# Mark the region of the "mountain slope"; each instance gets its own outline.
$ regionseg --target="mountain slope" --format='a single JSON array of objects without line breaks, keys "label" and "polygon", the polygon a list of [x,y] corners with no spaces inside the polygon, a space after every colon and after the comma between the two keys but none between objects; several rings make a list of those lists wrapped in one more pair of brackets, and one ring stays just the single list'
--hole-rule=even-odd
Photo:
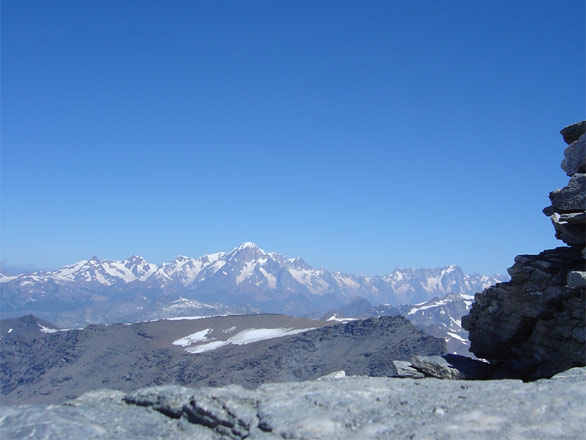
[{"label": "mountain slope", "polygon": [[372,317],[402,315],[426,333],[445,340],[447,345],[448,352],[473,357],[469,350],[468,332],[461,327],[461,317],[467,314],[474,300],[473,295],[451,293],[442,298],[435,298],[422,303],[410,305],[401,305],[396,308],[387,304],[381,304],[374,306],[363,298],[357,298],[350,303],[335,310],[330,311],[321,317],[322,320],[332,322],[348,322],[354,320]]},{"label": "mountain slope", "polygon": [[414,305],[403,305],[398,307],[398,311],[407,319],[424,331],[429,334],[446,340],[447,348],[449,352],[469,356],[474,356],[468,351],[469,345],[468,332],[462,328],[461,323],[462,316],[466,315],[474,301],[474,297],[470,295],[451,293],[442,298],[435,298],[426,302]]},{"label": "mountain slope", "polygon": [[[0,379],[3,404],[58,402],[93,389],[102,388],[130,390],[149,385],[180,384],[191,386],[237,384],[252,388],[264,382],[296,381],[312,379],[343,369],[349,374],[377,376],[391,376],[397,373],[391,360],[408,360],[415,354],[430,355],[445,353],[445,346],[442,340],[424,334],[401,317],[378,318],[335,325],[326,322],[280,315],[245,315],[182,320],[168,320],[132,324],[92,325],[80,330],[56,331],[52,333],[17,331],[14,321],[7,323],[0,321],[0,329],[10,324],[14,330],[0,339]],[[30,321],[33,317],[20,318]]]}]

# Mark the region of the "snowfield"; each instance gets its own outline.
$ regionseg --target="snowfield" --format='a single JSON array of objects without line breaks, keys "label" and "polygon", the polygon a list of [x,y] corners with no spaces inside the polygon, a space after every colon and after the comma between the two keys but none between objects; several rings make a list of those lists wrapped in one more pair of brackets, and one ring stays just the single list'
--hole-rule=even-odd
[{"label": "snowfield", "polygon": [[[315,329],[313,328],[305,328],[301,329],[293,328],[262,328],[260,329],[249,329],[241,331],[226,340],[213,340],[216,338],[208,338],[209,333],[211,333],[213,329],[207,329],[194,333],[173,341],[173,345],[179,345],[186,348],[184,349],[191,353],[196,354],[214,350],[223,346],[232,344],[237,345],[244,345],[264,340],[278,338],[286,336],[293,335]],[[209,341],[203,344],[198,343]]]}]

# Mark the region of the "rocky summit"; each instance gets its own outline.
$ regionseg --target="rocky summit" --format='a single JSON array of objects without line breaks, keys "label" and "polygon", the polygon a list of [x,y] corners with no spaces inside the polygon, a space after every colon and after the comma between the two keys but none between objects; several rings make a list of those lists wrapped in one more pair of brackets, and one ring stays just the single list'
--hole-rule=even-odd
[{"label": "rocky summit", "polygon": [[562,129],[562,136],[569,145],[565,151],[561,167],[570,178],[568,185],[549,194],[552,205],[544,209],[544,213],[551,218],[557,238],[565,242],[568,246],[544,251],[537,255],[521,255],[516,257],[515,264],[508,270],[512,280],[489,288],[476,295],[470,314],[462,319],[462,326],[469,331],[470,351],[506,371],[531,379],[546,377],[573,367],[586,365],[585,341],[585,300],[586,278],[585,253],[586,183],[586,120]]},{"label": "rocky summit", "polygon": [[151,387],[128,393],[111,390],[92,391],[62,405],[0,407],[0,433],[3,439],[161,439],[301,439],[488,440],[525,439],[542,440],[583,438],[583,429],[586,423],[584,408],[586,397],[586,368],[570,370],[551,379],[527,383],[516,380],[480,381],[346,377],[305,382],[265,384],[255,390],[248,390],[239,386],[193,389],[174,386]]}]

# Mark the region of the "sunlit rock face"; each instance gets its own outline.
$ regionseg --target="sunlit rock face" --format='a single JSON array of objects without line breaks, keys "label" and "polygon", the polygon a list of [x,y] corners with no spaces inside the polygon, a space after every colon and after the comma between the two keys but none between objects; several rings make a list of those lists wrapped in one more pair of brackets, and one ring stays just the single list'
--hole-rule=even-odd
[{"label": "sunlit rock face", "polygon": [[557,237],[569,246],[544,251],[538,255],[521,255],[516,257],[514,265],[508,270],[511,277],[510,282],[500,283],[477,294],[469,315],[462,319],[462,326],[469,331],[470,349],[475,355],[507,370],[522,374],[526,378],[548,377],[572,367],[585,365],[585,297],[586,275],[585,257],[586,181],[586,120],[564,128],[561,132],[564,139],[569,145],[565,151],[561,167],[570,178],[568,185],[549,194],[552,205],[545,208],[544,212],[552,221]]}]

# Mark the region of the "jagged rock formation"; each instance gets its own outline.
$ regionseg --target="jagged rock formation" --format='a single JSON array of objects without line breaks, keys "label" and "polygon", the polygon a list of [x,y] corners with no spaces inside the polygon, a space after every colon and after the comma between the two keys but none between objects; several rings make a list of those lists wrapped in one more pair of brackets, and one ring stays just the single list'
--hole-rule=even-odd
[{"label": "jagged rock formation", "polygon": [[162,438],[215,440],[224,439],[380,439],[415,440],[434,439],[453,440],[526,439],[542,440],[582,438],[586,419],[584,404],[586,397],[586,369],[574,369],[548,380],[525,383],[516,380],[496,381],[476,381],[350,377],[299,383],[266,384],[255,390],[247,390],[237,386],[195,389],[170,386],[147,388],[128,393],[110,390],[93,391],[63,405],[0,407],[0,438],[7,439],[67,438],[72,439],[158,439]]},{"label": "jagged rock formation", "polygon": [[567,127],[560,132],[568,144],[561,167],[571,179],[567,186],[550,193],[551,206],[544,209],[544,213],[550,217],[556,232],[556,236],[570,246],[544,251],[538,255],[520,255],[515,258],[515,264],[508,270],[512,281],[498,284],[476,295],[470,314],[462,319],[462,326],[469,331],[470,349],[475,355],[507,370],[521,374],[527,378],[548,377],[572,367],[586,365],[585,340],[585,297],[586,275],[585,259],[586,177],[586,120]]}]

